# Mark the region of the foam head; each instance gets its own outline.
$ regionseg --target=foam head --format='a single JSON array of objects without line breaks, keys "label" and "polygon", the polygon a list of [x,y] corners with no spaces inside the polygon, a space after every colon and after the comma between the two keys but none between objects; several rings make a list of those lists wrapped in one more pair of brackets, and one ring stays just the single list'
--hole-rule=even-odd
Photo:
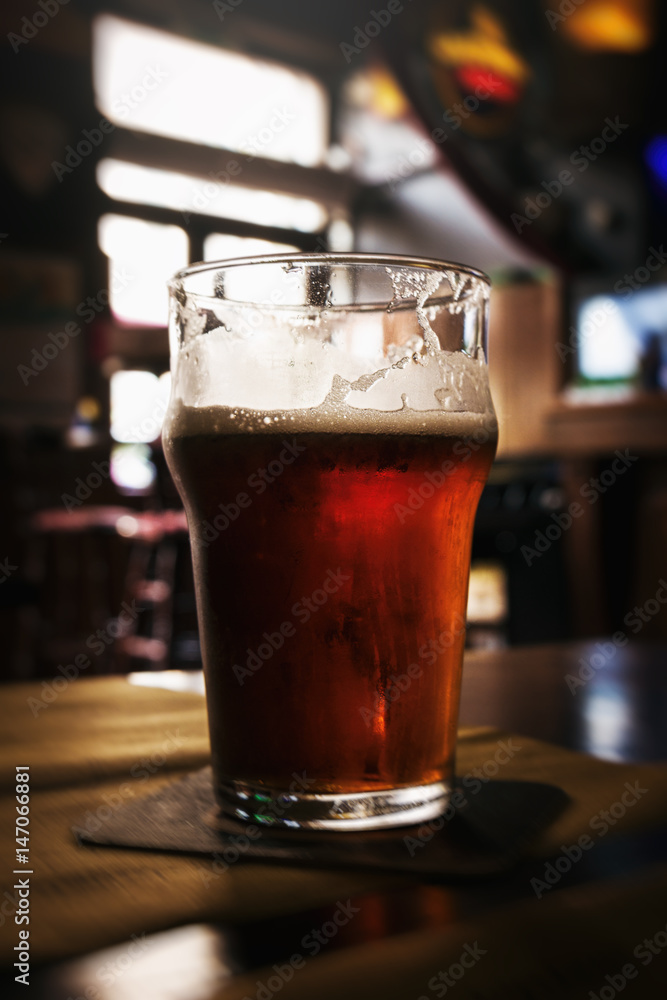
[{"label": "foam head", "polygon": [[202,266],[178,275],[172,284],[171,336],[173,381],[170,430],[204,422],[217,433],[273,429],[351,431],[446,431],[449,426],[493,420],[484,352],[489,281],[477,272],[435,262],[411,263],[387,257],[320,255],[294,255]]}]

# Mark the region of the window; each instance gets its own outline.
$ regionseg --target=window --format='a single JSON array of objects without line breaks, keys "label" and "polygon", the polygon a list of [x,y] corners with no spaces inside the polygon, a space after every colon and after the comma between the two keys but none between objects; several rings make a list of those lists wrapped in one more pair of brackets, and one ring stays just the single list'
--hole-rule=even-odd
[{"label": "window", "polygon": [[257,190],[233,184],[201,180],[195,177],[170,171],[150,168],[106,158],[98,164],[97,177],[100,187],[111,197],[128,202],[172,208],[184,214],[186,219],[195,212],[262,225],[309,232],[317,231],[325,225],[328,217],[323,207],[314,201],[276,192]]},{"label": "window", "polygon": [[324,161],[328,143],[328,116],[326,91],[313,77],[290,68],[194,41],[108,15],[97,16],[93,25],[94,84],[98,107],[115,124],[153,134],[313,167]]},{"label": "window", "polygon": [[209,261],[229,259],[258,255],[275,254],[293,251],[299,249],[289,244],[283,244],[261,239],[242,237],[225,234],[213,233],[208,236],[204,243],[204,260]]},{"label": "window", "polygon": [[[97,182],[108,205],[98,224],[98,244],[109,260],[110,307],[117,326],[165,328],[167,321],[167,280],[177,270],[194,261],[328,246],[321,235],[349,242],[346,204],[338,193],[344,188],[336,174],[323,167],[328,155],[329,101],[327,92],[313,76],[287,66],[216,47],[104,13],[93,21],[93,78],[98,109],[115,124],[97,168]],[[217,169],[225,159],[213,151],[228,150],[239,166],[232,177]]]},{"label": "window", "polygon": [[166,326],[168,311],[166,283],[175,272],[188,264],[188,241],[185,231],[175,226],[161,225],[130,217],[106,214],[98,221],[98,240],[100,247],[109,259],[109,279],[110,307],[113,317],[122,323],[134,325]]},{"label": "window", "polygon": [[150,443],[159,437],[165,412],[167,408],[170,388],[170,372],[165,372],[159,377],[150,371],[140,370],[128,370],[114,373],[111,378],[111,436],[117,442],[125,444],[135,444]]}]

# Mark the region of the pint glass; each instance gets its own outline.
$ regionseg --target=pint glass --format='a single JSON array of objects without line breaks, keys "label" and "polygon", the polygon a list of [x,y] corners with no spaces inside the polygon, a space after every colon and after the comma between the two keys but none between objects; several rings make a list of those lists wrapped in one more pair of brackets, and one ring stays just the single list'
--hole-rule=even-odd
[{"label": "pint glass", "polygon": [[494,453],[497,433],[484,355],[489,280],[468,267],[431,260],[360,254],[295,254],[195,265],[177,274],[170,284],[171,397],[163,434],[167,460],[187,512],[193,561],[216,796],[222,816],[277,826],[345,831],[424,822],[444,811],[452,784],[472,533],[476,508]]}]

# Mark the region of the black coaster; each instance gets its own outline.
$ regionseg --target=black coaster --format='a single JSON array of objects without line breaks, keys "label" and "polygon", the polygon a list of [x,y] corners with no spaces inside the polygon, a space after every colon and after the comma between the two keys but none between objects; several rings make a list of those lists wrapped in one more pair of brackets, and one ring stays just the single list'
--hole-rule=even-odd
[{"label": "black coaster", "polygon": [[167,786],[153,794],[117,807],[106,820],[94,816],[71,828],[81,843],[207,854],[228,865],[244,859],[278,861],[324,867],[338,866],[371,868],[457,878],[474,878],[507,871],[521,858],[530,842],[560,814],[570,800],[566,793],[554,786],[537,782],[487,781],[474,795],[460,787],[461,808],[422,825],[370,831],[338,832],[287,829],[218,818],[214,797],[211,770],[209,766]]}]

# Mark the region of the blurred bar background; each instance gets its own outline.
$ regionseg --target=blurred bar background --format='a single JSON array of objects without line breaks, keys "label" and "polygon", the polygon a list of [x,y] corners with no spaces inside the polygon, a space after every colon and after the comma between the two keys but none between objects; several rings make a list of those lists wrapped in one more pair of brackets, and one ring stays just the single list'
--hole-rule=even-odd
[{"label": "blurred bar background", "polygon": [[85,656],[87,674],[201,667],[187,533],[179,501],[164,464],[159,435],[169,389],[166,279],[189,262],[288,250],[380,251],[451,259],[483,268],[493,279],[489,356],[501,437],[498,458],[480,505],[474,539],[467,645],[494,648],[622,633],[632,640],[667,637],[667,587],[667,250],[667,124],[665,112],[665,7],[650,0],[587,0],[583,4],[516,0],[379,2],[375,9],[351,0],[319,5],[295,0],[218,0],[105,2],[42,0],[36,5],[8,0],[3,4],[0,107],[0,340],[4,363],[0,372],[0,635],[3,680],[54,676]]}]

